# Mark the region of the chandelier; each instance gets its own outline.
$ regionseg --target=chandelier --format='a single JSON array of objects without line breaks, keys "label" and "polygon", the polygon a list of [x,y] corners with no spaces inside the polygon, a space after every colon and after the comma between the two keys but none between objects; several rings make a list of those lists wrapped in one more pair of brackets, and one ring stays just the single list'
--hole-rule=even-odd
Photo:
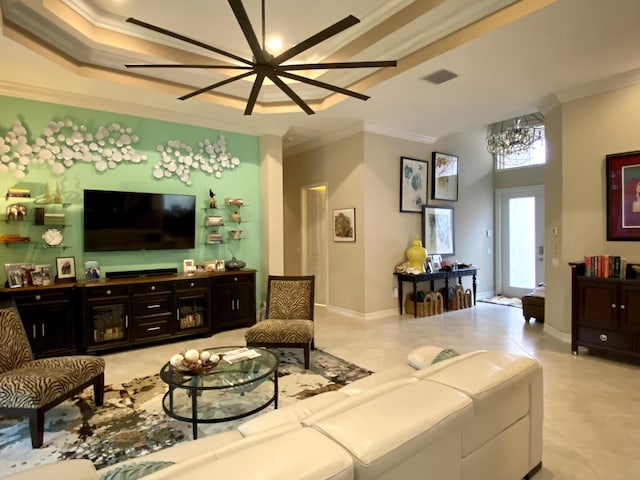
[{"label": "chandelier", "polygon": [[487,138],[487,147],[489,152],[494,155],[500,157],[521,157],[528,154],[534,145],[538,142],[544,140],[544,116],[540,113],[530,114],[510,120],[496,123],[490,126]]}]

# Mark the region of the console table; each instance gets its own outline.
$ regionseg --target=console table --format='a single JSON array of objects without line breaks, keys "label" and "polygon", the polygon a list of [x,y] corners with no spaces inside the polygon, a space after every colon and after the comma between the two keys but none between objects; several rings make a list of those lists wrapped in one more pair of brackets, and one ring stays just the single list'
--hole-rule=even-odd
[{"label": "console table", "polygon": [[[458,284],[462,285],[462,277],[467,276],[472,276],[472,282],[473,304],[476,305],[476,292],[477,288],[476,281],[477,267],[471,267],[469,268],[461,268],[449,271],[441,271],[429,273],[412,274],[394,272],[398,280],[398,293],[400,314],[403,315],[403,282],[409,282],[413,284],[414,312],[414,317],[417,317],[417,284],[423,282],[430,282],[430,290],[435,292],[434,284],[436,280],[444,279],[445,290],[449,287],[449,279],[453,278],[458,280]],[[445,309],[449,309],[446,300],[444,304]]]}]

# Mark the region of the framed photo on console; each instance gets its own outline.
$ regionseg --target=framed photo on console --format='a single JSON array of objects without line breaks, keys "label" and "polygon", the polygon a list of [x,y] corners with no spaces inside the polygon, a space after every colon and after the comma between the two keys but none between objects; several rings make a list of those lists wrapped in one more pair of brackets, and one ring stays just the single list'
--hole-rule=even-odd
[{"label": "framed photo on console", "polygon": [[72,256],[68,257],[56,257],[56,281],[74,281],[76,278],[76,274],[75,257]]}]

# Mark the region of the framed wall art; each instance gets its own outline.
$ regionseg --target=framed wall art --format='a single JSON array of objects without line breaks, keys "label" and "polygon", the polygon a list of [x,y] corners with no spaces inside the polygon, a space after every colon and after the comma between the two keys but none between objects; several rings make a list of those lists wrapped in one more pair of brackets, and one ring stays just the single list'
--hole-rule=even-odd
[{"label": "framed wall art", "polygon": [[428,161],[414,159],[406,157],[401,157],[400,188],[400,212],[405,212],[420,213],[427,200],[428,172]]},{"label": "framed wall art", "polygon": [[640,241],[640,151],[606,155],[607,220],[607,241]]},{"label": "framed wall art", "polygon": [[426,249],[428,254],[432,256],[438,255],[441,256],[454,255],[454,210],[452,207],[434,206],[424,206],[423,211],[423,245]]},{"label": "framed wall art", "polygon": [[346,208],[342,209],[337,209],[333,211],[333,217],[334,233],[333,238],[335,242],[355,242],[356,237],[355,208]]},{"label": "framed wall art", "polygon": [[459,160],[457,156],[436,152],[432,152],[432,199],[439,200],[454,201],[458,201],[458,164]]},{"label": "framed wall art", "polygon": [[57,281],[74,281],[76,278],[76,274],[75,257],[72,256],[68,257],[56,257],[56,263]]}]

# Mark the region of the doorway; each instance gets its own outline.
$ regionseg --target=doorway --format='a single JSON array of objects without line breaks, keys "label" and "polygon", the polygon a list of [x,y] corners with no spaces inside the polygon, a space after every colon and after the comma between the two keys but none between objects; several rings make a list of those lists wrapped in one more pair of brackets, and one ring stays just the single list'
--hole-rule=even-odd
[{"label": "doorway", "polygon": [[315,304],[326,305],[328,301],[328,263],[327,246],[328,242],[327,213],[327,184],[321,184],[306,187],[302,187],[301,194],[302,229],[301,236],[302,240],[301,263],[302,275],[315,275]]},{"label": "doorway", "polygon": [[496,226],[498,233],[496,245],[497,250],[496,281],[497,292],[510,297],[521,297],[530,291],[544,280],[544,185],[501,189],[496,191],[497,219]]}]

